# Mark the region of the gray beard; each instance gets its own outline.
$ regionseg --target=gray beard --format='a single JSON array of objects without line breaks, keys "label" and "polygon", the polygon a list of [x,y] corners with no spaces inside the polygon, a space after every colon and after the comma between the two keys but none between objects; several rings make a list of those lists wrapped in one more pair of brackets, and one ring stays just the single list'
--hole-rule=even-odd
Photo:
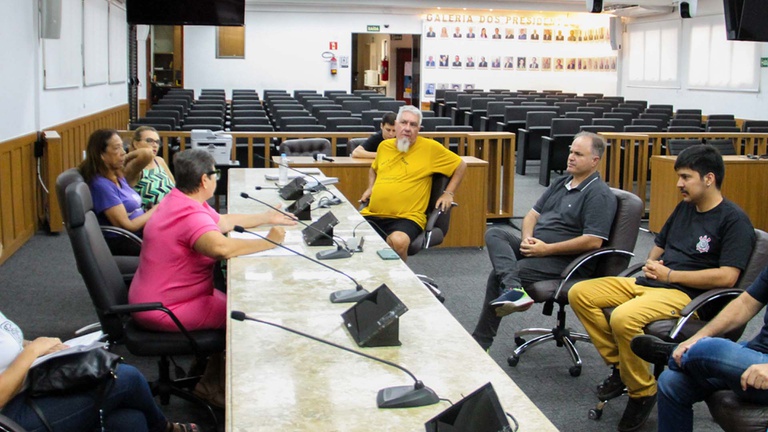
[{"label": "gray beard", "polygon": [[398,138],[396,142],[397,146],[397,148],[399,151],[404,153],[408,151],[410,147],[410,141],[406,138]]}]

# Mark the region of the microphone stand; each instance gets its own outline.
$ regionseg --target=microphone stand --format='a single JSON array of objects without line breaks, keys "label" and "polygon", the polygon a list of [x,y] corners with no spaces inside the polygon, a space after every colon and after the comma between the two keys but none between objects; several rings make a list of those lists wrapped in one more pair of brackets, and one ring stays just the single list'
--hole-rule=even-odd
[{"label": "microphone stand", "polygon": [[[321,260],[337,259],[348,258],[352,256],[352,252],[348,247],[344,247],[330,235],[302,221],[297,219],[297,222],[321,234],[336,244],[337,248],[336,250],[329,250],[317,252],[316,257]],[[243,198],[253,200],[269,208],[289,217],[294,215],[284,212],[278,208],[256,198],[249,196],[247,193],[243,192],[239,195]]]},{"label": "microphone stand", "polygon": [[289,251],[296,255],[304,258],[315,263],[344,276],[351,280],[357,286],[353,289],[341,290],[331,293],[330,300],[333,303],[356,303],[369,294],[356,280],[349,275],[341,271],[285,246],[255,232],[246,230],[241,226],[235,225],[233,230],[239,233],[247,233],[260,238],[274,245]]},{"label": "microphone stand", "polygon": [[408,408],[432,405],[438,403],[440,399],[434,391],[430,388],[425,386],[422,381],[418,380],[415,375],[404,367],[392,362],[358,351],[343,346],[275,323],[251,317],[240,311],[232,311],[230,315],[232,319],[240,321],[248,320],[272,326],[343,350],[387,365],[398,369],[409,375],[415,381],[414,385],[388,387],[380,390],[377,395],[377,406],[380,408]]}]

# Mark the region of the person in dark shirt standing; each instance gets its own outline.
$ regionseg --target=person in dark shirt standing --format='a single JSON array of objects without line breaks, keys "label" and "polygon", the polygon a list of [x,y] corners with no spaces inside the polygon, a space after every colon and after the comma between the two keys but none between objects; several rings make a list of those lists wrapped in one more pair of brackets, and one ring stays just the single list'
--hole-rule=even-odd
[{"label": "person in dark shirt standing", "polygon": [[355,148],[351,155],[352,157],[361,158],[374,159],[379,145],[383,140],[395,138],[395,128],[396,114],[392,112],[388,112],[383,115],[380,127],[380,131],[370,136],[365,143]]}]

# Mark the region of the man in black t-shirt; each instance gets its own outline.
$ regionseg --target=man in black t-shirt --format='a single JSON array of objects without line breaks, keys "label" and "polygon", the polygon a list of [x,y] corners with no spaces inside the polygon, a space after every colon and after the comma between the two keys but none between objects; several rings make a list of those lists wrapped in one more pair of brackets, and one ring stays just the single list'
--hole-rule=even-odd
[{"label": "man in black t-shirt", "polygon": [[365,142],[354,149],[351,155],[352,157],[361,158],[374,159],[379,145],[383,140],[395,138],[395,128],[396,114],[392,112],[388,112],[383,115],[381,124],[380,125],[380,131],[370,136]]},{"label": "man in black t-shirt", "polygon": [[[657,237],[643,268],[643,276],[636,278],[606,277],[574,284],[568,295],[570,306],[581,321],[596,348],[606,363],[613,366],[612,374],[596,389],[599,399],[607,400],[621,395],[625,387],[629,394],[627,405],[618,426],[618,431],[634,431],[645,423],[656,401],[657,385],[647,363],[633,353],[630,347],[631,339],[641,334],[648,323],[662,319],[677,318],[684,307],[696,296],[706,290],[734,286],[748,262],[755,240],[755,233],[749,218],[738,206],[723,198],[720,190],[724,175],[724,165],[721,155],[713,146],[697,145],[688,148],[677,157],[675,168],[683,201],[677,206]],[[609,323],[603,312],[603,308],[614,307]]]}]

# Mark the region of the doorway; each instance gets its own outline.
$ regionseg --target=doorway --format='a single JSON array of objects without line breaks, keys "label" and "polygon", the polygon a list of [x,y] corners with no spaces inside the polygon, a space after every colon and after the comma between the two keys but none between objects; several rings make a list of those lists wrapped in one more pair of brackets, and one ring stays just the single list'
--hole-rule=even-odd
[{"label": "doorway", "polygon": [[[374,33],[353,33],[352,38],[352,48],[351,62],[353,69],[351,75],[350,89],[354,90],[373,89],[391,98],[419,106],[420,70],[420,34],[394,35]],[[382,63],[385,59],[389,69],[387,79],[383,76]],[[405,92],[410,87],[410,93]]]}]

